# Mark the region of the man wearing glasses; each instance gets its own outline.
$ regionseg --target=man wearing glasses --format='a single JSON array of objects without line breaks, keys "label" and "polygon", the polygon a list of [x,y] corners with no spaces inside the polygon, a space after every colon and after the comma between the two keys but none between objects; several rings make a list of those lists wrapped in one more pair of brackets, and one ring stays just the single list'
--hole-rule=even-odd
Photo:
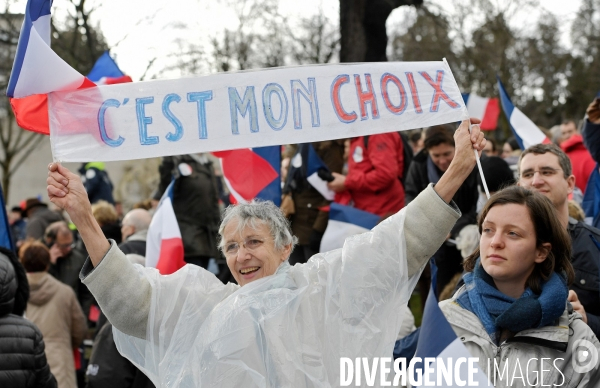
[{"label": "man wearing glasses", "polygon": [[556,209],[560,220],[564,227],[568,229],[572,242],[571,262],[575,270],[575,280],[571,286],[569,294],[569,299],[574,309],[582,315],[584,320],[596,335],[600,335],[600,293],[598,259],[600,253],[593,240],[600,242],[600,230],[569,217],[568,208],[568,197],[573,191],[576,179],[573,174],[571,162],[567,155],[559,148],[552,144],[539,144],[530,147],[523,152],[519,161],[519,185],[539,192],[550,199]]},{"label": "man wearing glasses", "polygon": [[44,243],[50,248],[50,258],[51,262],[49,272],[55,278],[65,284],[71,286],[75,293],[86,317],[88,317],[90,307],[93,302],[93,297],[86,286],[79,280],[79,273],[87,257],[87,253],[75,248],[73,233],[64,220],[50,224],[47,228],[44,237]]}]

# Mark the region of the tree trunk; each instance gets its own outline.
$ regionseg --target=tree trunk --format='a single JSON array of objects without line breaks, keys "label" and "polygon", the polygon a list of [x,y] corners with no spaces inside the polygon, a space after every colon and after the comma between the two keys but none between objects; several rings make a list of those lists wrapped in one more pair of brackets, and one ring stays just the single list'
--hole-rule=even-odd
[{"label": "tree trunk", "polygon": [[386,20],[394,9],[403,5],[421,5],[424,0],[340,0],[340,23],[341,39],[340,62],[372,62],[387,61],[386,51],[387,43]]}]

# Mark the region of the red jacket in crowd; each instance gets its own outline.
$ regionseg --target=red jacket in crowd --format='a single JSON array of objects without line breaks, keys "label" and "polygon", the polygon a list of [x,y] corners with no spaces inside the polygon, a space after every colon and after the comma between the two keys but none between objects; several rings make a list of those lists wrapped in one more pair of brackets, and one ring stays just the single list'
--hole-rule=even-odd
[{"label": "red jacket in crowd", "polygon": [[403,144],[398,133],[394,132],[369,136],[368,149],[365,151],[364,137],[352,138],[348,160],[348,174],[346,178],[345,185],[353,200],[356,208],[376,214],[381,216],[399,211],[404,205],[404,189],[398,177],[403,172]]},{"label": "red jacket in crowd", "polygon": [[572,164],[573,173],[576,179],[575,184],[584,193],[587,185],[588,179],[596,164],[585,146],[584,147],[582,136],[579,134],[575,134],[560,144],[561,148],[569,157]]}]

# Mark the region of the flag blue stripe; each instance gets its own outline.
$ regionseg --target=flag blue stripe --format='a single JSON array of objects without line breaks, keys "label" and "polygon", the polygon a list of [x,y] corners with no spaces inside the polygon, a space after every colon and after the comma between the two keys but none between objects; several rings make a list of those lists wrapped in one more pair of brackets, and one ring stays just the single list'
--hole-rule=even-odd
[{"label": "flag blue stripe", "polygon": [[3,193],[0,187],[0,207],[1,205],[0,214],[0,246],[10,250],[14,251],[13,241],[12,240],[10,230],[10,226],[8,220],[4,198]]},{"label": "flag blue stripe", "polygon": [[98,59],[94,65],[87,78],[94,82],[98,81],[103,77],[111,77],[116,78],[121,77],[125,75],[118,67],[118,66],[115,62],[110,55],[108,51],[105,51]]},{"label": "flag blue stripe", "polygon": [[433,260],[430,260],[431,272],[431,284],[424,311],[417,349],[415,355],[417,357],[436,357],[449,345],[457,338],[456,334],[445,317],[438,305],[438,300],[436,296],[435,286],[437,278],[437,269]]},{"label": "flag blue stripe", "polygon": [[470,93],[462,93],[461,92],[462,96],[465,106],[467,106],[468,101]]},{"label": "flag blue stripe", "polygon": [[278,177],[257,194],[257,198],[274,202],[275,205],[280,206],[281,202],[281,183],[280,178],[281,152],[281,146],[268,146],[264,147],[253,148],[252,151],[267,161],[275,170],[278,174]]},{"label": "flag blue stripe", "polygon": [[330,208],[330,220],[335,220],[360,226],[369,230],[376,226],[380,219],[380,217],[374,214],[363,211],[352,207],[340,205],[336,203],[331,203]]},{"label": "flag blue stripe", "polygon": [[308,144],[308,159],[307,172],[307,176],[310,176],[318,171],[320,168],[324,168],[329,171],[329,169],[321,159],[316,152],[312,144]]},{"label": "flag blue stripe", "polygon": [[499,77],[497,77],[498,86],[500,97],[502,107],[512,132],[516,139],[520,147],[523,151],[525,149],[522,138],[518,135],[511,123],[510,120],[514,107]]}]

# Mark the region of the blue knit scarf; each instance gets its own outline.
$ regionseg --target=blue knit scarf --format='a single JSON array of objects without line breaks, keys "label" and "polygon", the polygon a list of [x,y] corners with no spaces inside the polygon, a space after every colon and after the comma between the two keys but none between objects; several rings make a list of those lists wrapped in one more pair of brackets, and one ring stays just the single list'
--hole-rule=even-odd
[{"label": "blue knit scarf", "polygon": [[552,323],[563,314],[568,296],[568,288],[564,277],[554,272],[548,280],[542,284],[542,291],[538,296],[529,288],[517,299],[508,296],[500,292],[495,286],[492,278],[483,268],[478,258],[473,272],[466,273],[463,277],[467,291],[458,297],[457,302],[464,308],[474,313],[479,319],[487,332],[496,343],[502,330],[506,329],[513,333],[528,329],[546,326]]}]

